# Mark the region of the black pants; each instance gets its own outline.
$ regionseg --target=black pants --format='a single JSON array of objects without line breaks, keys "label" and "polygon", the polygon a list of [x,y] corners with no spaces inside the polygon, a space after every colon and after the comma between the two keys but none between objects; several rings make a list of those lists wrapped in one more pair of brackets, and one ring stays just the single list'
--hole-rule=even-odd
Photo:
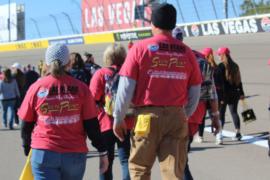
[{"label": "black pants", "polygon": [[16,104],[14,108],[15,114],[14,118],[14,122],[17,124],[19,124],[19,118],[17,114],[19,108],[20,108],[22,101],[20,98],[16,98]]},{"label": "black pants", "polygon": [[240,120],[237,110],[239,100],[240,99],[236,100],[231,103],[229,103],[225,101],[224,104],[219,103],[220,107],[219,110],[220,108],[220,118],[222,125],[222,129],[224,126],[225,122],[225,118],[226,108],[228,104],[230,111],[233,121],[235,128],[236,129],[240,129]]},{"label": "black pants", "polygon": [[[190,170],[188,162],[188,158],[187,161],[184,172],[184,180],[193,180],[193,177]],[[188,152],[190,152],[191,146],[192,141],[193,143],[193,136],[189,136],[188,148]]]},{"label": "black pants", "polygon": [[106,144],[107,149],[108,151],[108,155],[109,165],[108,169],[105,173],[101,174],[100,175],[100,180],[112,180],[113,178],[113,163],[115,155],[115,146],[117,143],[118,152],[118,156],[120,161],[122,172],[122,180],[130,180],[130,178],[128,166],[128,161],[130,153],[130,130],[125,137],[125,140],[122,142],[115,136],[112,130],[108,130],[108,131],[102,133],[103,138]]},{"label": "black pants", "polygon": [[200,137],[203,137],[204,133],[205,123],[207,113],[207,111],[210,117],[212,116],[211,113],[211,106],[209,100],[206,105],[207,107],[206,111],[202,120],[202,122],[200,125],[199,123],[198,134]]},{"label": "black pants", "polygon": [[202,122],[200,125],[199,123],[198,134],[200,137],[203,137],[204,133],[205,124],[206,114],[205,114],[202,120]]}]

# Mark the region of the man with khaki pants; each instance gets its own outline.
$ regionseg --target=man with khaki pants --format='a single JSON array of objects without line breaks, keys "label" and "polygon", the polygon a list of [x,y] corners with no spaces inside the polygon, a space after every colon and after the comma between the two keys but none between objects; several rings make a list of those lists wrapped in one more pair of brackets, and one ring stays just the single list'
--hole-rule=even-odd
[{"label": "man with khaki pants", "polygon": [[191,115],[195,109],[199,100],[201,77],[199,68],[191,49],[180,41],[173,38],[171,32],[176,23],[176,9],[170,4],[164,3],[155,7],[152,12],[151,21],[151,25],[154,36],[136,43],[130,50],[124,63],[119,73],[121,77],[120,78],[114,110],[114,134],[122,141],[126,131],[126,127],[123,120],[129,107],[131,100],[135,108],[137,117],[135,126],[131,135],[131,152],[129,160],[129,167],[131,179],[136,180],[149,180],[151,177],[151,169],[157,156],[160,164],[161,173],[163,180],[182,180],[184,168],[186,163],[188,131],[187,124],[187,116]]}]

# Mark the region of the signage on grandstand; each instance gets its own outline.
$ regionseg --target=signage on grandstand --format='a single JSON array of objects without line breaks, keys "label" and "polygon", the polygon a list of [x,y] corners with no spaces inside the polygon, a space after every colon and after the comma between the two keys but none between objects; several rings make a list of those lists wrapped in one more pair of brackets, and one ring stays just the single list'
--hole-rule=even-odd
[{"label": "signage on grandstand", "polygon": [[[9,26],[10,28],[10,40],[12,41],[17,40],[17,14],[16,3],[11,3],[10,5],[10,17],[9,15],[9,6],[8,4],[2,5],[0,5],[0,42],[8,42],[9,40]],[[10,23],[8,23],[8,22],[9,16],[10,18]]]},{"label": "signage on grandstand", "polygon": [[270,32],[270,20],[269,16],[266,15],[265,17],[261,17],[259,18],[255,16],[247,18],[241,18],[229,20],[219,21],[206,22],[190,24],[181,26],[185,32],[185,36],[188,37],[204,36],[211,35],[217,35],[238,34],[249,33],[266,32]]},{"label": "signage on grandstand", "polygon": [[81,36],[77,37],[73,37],[67,38],[55,39],[49,40],[49,45],[51,45],[59,43],[69,45],[75,45],[84,44],[84,38]]},{"label": "signage on grandstand", "polygon": [[[148,0],[101,0],[103,1],[95,0],[82,0],[82,29],[83,33],[96,32],[108,31],[112,30],[127,29],[146,26],[150,24],[141,20],[135,20],[135,7],[142,5],[147,5]],[[144,17],[150,20],[151,10],[150,6],[145,6],[144,11]],[[155,1],[151,1],[152,4]]]},{"label": "signage on grandstand", "polygon": [[141,31],[134,31],[124,32],[114,33],[115,42],[116,41],[123,41],[134,40],[138,40],[150,37],[152,36],[152,31],[150,30],[143,30]]}]

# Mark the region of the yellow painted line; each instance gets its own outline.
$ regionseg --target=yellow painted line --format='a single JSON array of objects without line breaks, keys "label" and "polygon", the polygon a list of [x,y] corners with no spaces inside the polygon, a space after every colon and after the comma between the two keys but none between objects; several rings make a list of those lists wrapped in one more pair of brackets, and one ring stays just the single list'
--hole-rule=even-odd
[{"label": "yellow painted line", "polygon": [[84,37],[84,40],[85,44],[93,44],[106,43],[110,43],[115,42],[114,38],[113,33],[108,33],[104,34],[100,34],[88,35]]},{"label": "yellow painted line", "polygon": [[11,51],[25,50],[38,49],[43,48],[47,48],[49,44],[47,39],[42,41],[25,42],[19,43],[3,44],[1,45],[0,43],[0,52]]}]

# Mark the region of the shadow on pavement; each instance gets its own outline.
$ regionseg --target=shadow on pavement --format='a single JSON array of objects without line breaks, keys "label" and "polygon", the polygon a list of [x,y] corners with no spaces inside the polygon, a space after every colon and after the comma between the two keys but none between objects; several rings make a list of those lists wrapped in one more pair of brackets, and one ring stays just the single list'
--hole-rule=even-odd
[{"label": "shadow on pavement", "polygon": [[192,147],[190,153],[198,151],[203,151],[211,149],[220,149],[224,147],[220,146],[215,146],[217,147],[210,146],[212,147],[209,146],[207,147]]},{"label": "shadow on pavement", "polygon": [[11,131],[20,131],[20,129],[15,129],[11,130],[7,128],[8,129],[0,129],[0,133],[2,130],[2,132]]},{"label": "shadow on pavement", "polygon": [[266,139],[270,137],[270,136],[269,132],[265,131],[267,132],[261,132],[255,133],[245,134],[248,136],[253,136],[255,138]]}]

